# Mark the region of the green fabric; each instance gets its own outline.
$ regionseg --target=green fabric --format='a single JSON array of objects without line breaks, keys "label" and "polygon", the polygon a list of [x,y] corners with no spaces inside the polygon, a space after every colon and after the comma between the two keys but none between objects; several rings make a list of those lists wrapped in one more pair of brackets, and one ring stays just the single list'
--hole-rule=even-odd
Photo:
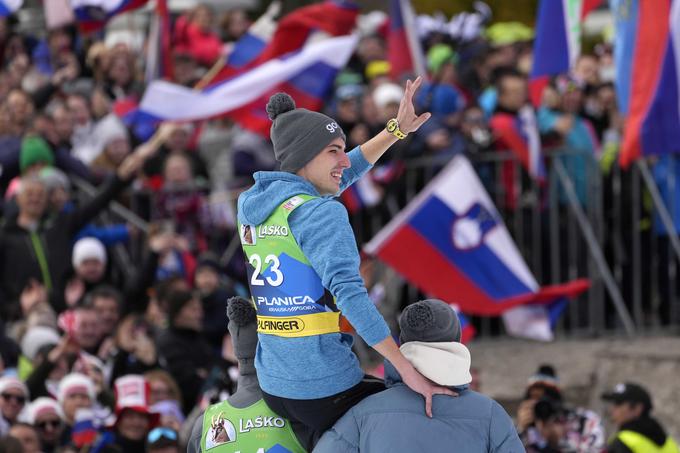
[{"label": "green fabric", "polygon": [[452,62],[455,64],[457,60],[457,56],[451,47],[445,44],[436,44],[429,49],[427,53],[427,60],[428,68],[431,73],[437,73],[445,63]]},{"label": "green fabric", "polygon": [[[300,337],[340,332],[339,312],[335,306],[335,300],[328,290],[324,288],[320,278],[307,259],[292,233],[288,221],[289,215],[297,208],[315,197],[301,194],[284,201],[261,225],[238,225],[243,249],[248,262],[248,278],[253,302],[257,311],[258,323],[258,333],[286,337]],[[320,311],[319,306],[327,307],[327,311]],[[295,287],[294,294],[288,292]]]},{"label": "green fabric", "polygon": [[31,240],[39,265],[46,290],[50,292],[52,288],[52,283],[51,276],[48,265],[45,252],[42,243],[40,236],[35,232],[31,232],[30,235]]},{"label": "green fabric", "polygon": [[20,170],[22,173],[32,166],[38,163],[43,163],[53,167],[54,163],[54,155],[50,147],[45,140],[40,137],[35,136],[24,138],[21,145],[20,156]]},{"label": "green fabric", "polygon": [[32,362],[22,354],[19,356],[18,365],[18,375],[19,379],[25,382],[32,373],[34,369]]},{"label": "green fabric", "polygon": [[[305,451],[297,439],[289,422],[275,414],[262,399],[254,404],[242,409],[233,407],[227,400],[211,406],[206,410],[203,419],[202,432],[200,445],[202,452],[221,453],[233,453],[239,451],[245,453],[267,451],[277,445],[281,446],[275,451],[295,453],[304,453]],[[215,439],[219,432],[225,433],[219,438]],[[216,433],[213,427],[218,427],[218,433]]]},{"label": "green fabric", "polygon": [[616,437],[622,442],[634,453],[678,453],[678,447],[672,437],[668,436],[664,445],[660,447],[655,443],[645,436],[637,432],[625,430],[618,432]]}]

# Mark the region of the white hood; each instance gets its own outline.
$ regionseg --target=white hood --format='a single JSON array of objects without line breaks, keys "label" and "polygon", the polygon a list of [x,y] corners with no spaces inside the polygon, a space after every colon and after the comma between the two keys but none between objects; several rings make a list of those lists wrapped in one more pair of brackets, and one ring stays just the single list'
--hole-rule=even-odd
[{"label": "white hood", "polygon": [[412,341],[404,344],[400,347],[402,353],[420,373],[439,385],[448,386],[459,386],[469,384],[472,380],[470,372],[471,358],[469,350],[463,344],[455,342],[424,342]]}]

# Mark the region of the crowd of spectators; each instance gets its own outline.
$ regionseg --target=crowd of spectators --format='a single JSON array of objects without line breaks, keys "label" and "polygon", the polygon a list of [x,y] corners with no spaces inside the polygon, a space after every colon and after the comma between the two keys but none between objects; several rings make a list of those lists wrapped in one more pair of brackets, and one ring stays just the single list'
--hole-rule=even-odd
[{"label": "crowd of spectators", "polygon": [[[144,50],[129,44],[107,40],[104,32],[84,36],[72,25],[28,34],[15,16],[0,18],[0,291],[0,442],[7,451],[71,452],[100,441],[103,451],[139,452],[180,451],[198,414],[209,404],[232,394],[239,374],[227,327],[225,300],[234,295],[247,296],[247,281],[235,230],[234,201],[238,191],[250,185],[253,172],[276,168],[270,141],[224,118],[179,125],[163,124],[154,135],[124,122],[125,106],[139,101],[144,91]],[[580,153],[563,158],[582,204],[587,205],[588,156],[595,156],[604,168],[614,160],[622,127],[613,86],[611,47],[604,43],[579,58],[573,72],[551,80],[536,111],[530,106],[527,74],[531,64],[531,38],[509,26],[485,34],[483,25],[476,34],[463,38],[435,32],[423,38],[428,77],[417,98],[417,107],[434,115],[419,131],[393,147],[369,178],[377,194],[394,193],[397,204],[403,207],[409,196],[400,179],[406,161],[427,157],[437,160],[433,172],[454,155],[508,154],[517,146],[508,124],[525,124],[529,108],[544,146],[565,146]],[[403,95],[403,80],[391,80],[384,26],[364,27],[355,55],[337,78],[324,108],[347,133],[347,150],[370,139],[394,116]],[[204,4],[172,16],[174,82],[193,88],[249,27],[251,17],[241,9],[219,15]],[[396,335],[400,281],[388,268],[367,258],[361,267],[370,294]],[[530,178],[527,168],[512,164],[497,172],[478,165],[480,177],[503,209],[515,209],[523,203],[522,179]],[[521,408],[518,418],[523,439],[533,444],[542,425]],[[386,218],[394,211],[379,197],[374,215]],[[114,202],[133,215],[117,216],[109,209]],[[358,352],[367,367],[375,366],[369,352]],[[590,413],[575,411],[573,417],[591,417]]]}]

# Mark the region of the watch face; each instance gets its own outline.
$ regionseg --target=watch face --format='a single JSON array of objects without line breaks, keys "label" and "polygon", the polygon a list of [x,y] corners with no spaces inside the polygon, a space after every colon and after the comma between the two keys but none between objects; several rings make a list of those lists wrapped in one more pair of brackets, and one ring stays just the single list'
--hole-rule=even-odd
[{"label": "watch face", "polygon": [[387,123],[386,127],[387,131],[391,133],[395,131],[397,129],[397,125],[396,121],[392,120],[391,120]]}]

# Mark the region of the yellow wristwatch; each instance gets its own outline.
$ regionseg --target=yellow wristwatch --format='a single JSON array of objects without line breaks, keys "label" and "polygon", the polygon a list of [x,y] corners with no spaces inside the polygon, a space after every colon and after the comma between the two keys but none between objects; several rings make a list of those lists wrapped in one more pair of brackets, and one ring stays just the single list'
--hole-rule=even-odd
[{"label": "yellow wristwatch", "polygon": [[400,130],[398,121],[396,118],[392,118],[387,122],[386,127],[387,132],[393,135],[399,139],[404,139],[408,134],[403,132]]}]

